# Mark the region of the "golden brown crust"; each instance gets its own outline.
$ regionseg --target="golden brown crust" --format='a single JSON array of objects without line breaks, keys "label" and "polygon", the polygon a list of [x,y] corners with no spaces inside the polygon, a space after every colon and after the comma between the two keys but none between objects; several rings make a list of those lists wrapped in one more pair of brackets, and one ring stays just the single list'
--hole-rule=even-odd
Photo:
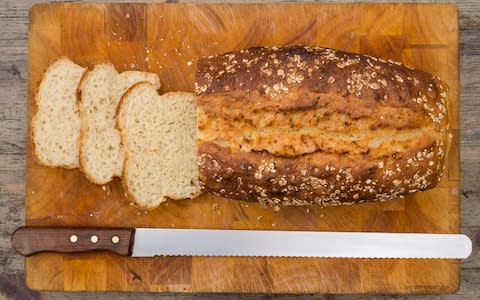
[{"label": "golden brown crust", "polygon": [[77,106],[80,105],[82,98],[82,88],[84,83],[86,79],[92,71],[93,69],[93,67],[88,67],[81,77],[76,89],[76,100]]},{"label": "golden brown crust", "polygon": [[196,99],[198,107],[198,144],[200,179],[203,190],[225,197],[278,205],[296,205],[309,204],[332,205],[391,199],[405,194],[432,188],[440,181],[449,142],[447,87],[440,79],[428,73],[404,66],[399,63],[362,55],[318,47],[291,47],[287,48],[253,48],[200,59],[196,75]]},{"label": "golden brown crust", "polygon": [[[101,184],[95,181],[97,180],[89,175],[85,170],[83,152],[82,142],[86,129],[85,131],[85,126],[81,120],[80,128],[79,141],[79,168],[87,179],[91,182],[97,184]],[[76,90],[76,100],[77,106],[79,106],[82,100],[82,87],[86,78],[87,78],[89,74],[92,70],[93,69],[92,67],[88,67],[86,71],[83,74],[80,80]],[[80,109],[79,108],[78,113],[82,121],[83,116]]]},{"label": "golden brown crust", "polygon": [[393,61],[388,61],[368,56],[319,47],[291,47],[287,48],[253,48],[200,59],[197,66],[195,89],[198,105],[211,115],[222,115],[226,112],[218,107],[228,107],[231,112],[237,112],[239,116],[260,110],[273,111],[288,111],[333,105],[329,96],[335,95],[348,99],[360,99],[362,106],[341,105],[333,111],[343,111],[355,118],[362,114],[363,110],[381,105],[392,107],[407,107],[415,111],[421,110],[435,123],[439,124],[445,119],[447,86],[436,77],[428,73],[410,68]]}]

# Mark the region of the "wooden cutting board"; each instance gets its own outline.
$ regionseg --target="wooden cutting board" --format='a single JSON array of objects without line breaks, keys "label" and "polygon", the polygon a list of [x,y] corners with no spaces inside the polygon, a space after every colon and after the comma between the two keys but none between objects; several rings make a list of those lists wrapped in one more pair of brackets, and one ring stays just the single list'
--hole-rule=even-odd
[{"label": "wooden cutting board", "polygon": [[[28,129],[30,134],[30,121],[35,112],[34,94],[45,68],[60,56],[66,56],[85,67],[110,60],[120,70],[146,70],[159,74],[163,85],[161,91],[192,91],[196,57],[254,46],[289,45],[318,45],[394,59],[438,75],[450,85],[451,112],[454,136],[446,174],[435,189],[389,202],[325,208],[311,207],[282,208],[279,212],[251,203],[239,202],[206,195],[188,201],[169,201],[154,211],[146,212],[133,207],[125,200],[119,179],[105,186],[97,186],[88,182],[78,170],[53,169],[40,166],[33,161],[31,141],[27,142],[26,199],[26,224],[31,225],[133,226],[139,227],[305,230],[458,233],[459,225],[458,24],[456,7],[451,5],[377,4],[204,4],[56,4],[35,5],[30,12],[28,72]],[[457,291],[459,282],[459,262],[455,260],[412,260],[292,258],[184,257],[130,258],[103,253],[90,253],[78,255],[42,254],[26,259],[25,271],[28,286],[38,290],[101,291],[315,293],[445,293]]]}]

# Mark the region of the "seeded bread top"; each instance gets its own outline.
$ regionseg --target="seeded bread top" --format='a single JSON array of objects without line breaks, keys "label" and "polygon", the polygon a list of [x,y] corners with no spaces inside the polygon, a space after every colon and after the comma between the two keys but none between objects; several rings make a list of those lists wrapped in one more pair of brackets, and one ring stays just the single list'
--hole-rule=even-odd
[{"label": "seeded bread top", "polygon": [[[299,98],[291,99],[287,95],[301,91],[323,94],[337,94],[343,97],[360,99],[366,108],[380,102],[384,105],[395,107],[407,107],[417,110],[421,110],[434,122],[442,126],[446,118],[447,86],[438,78],[428,73],[405,66],[398,62],[326,48],[297,46],[282,48],[254,48],[203,58],[198,61],[196,77],[195,92],[197,96],[202,95],[209,96],[221,94],[229,94],[229,104],[234,106],[236,101],[244,103],[257,100],[258,96],[267,96],[254,108],[286,111],[310,108],[323,105],[324,98]],[[198,104],[208,110],[206,103],[202,102],[203,97],[198,97]],[[211,103],[212,99],[210,96],[207,102]]]}]

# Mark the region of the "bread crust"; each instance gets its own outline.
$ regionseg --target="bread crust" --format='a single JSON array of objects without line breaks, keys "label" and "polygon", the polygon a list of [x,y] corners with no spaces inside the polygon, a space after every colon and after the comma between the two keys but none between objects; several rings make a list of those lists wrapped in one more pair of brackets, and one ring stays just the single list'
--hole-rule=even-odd
[{"label": "bread crust", "polygon": [[429,140],[412,146],[410,150],[393,158],[382,160],[373,160],[367,155],[342,156],[320,152],[296,157],[278,157],[265,152],[233,152],[213,143],[199,143],[199,160],[200,184],[203,191],[222,197],[247,201],[257,201],[265,205],[297,205],[318,204],[322,206],[359,203],[378,200],[382,201],[396,198],[408,193],[418,192],[434,187],[441,178],[444,160],[443,149],[436,141]]},{"label": "bread crust", "polygon": [[[447,93],[448,87],[437,77],[395,62],[358,54],[317,47],[289,47],[285,48],[253,48],[200,59],[197,64],[195,92],[199,114],[203,119],[198,128],[198,159],[201,187],[204,191],[224,197],[273,205],[295,205],[318,204],[324,206],[393,199],[406,194],[433,188],[441,179],[450,142]],[[300,132],[306,128],[312,132],[308,135]],[[363,134],[365,141],[360,140],[355,134]],[[325,132],[333,135],[320,138]],[[276,141],[279,147],[271,147]]]},{"label": "bread crust", "polygon": [[[282,48],[253,48],[200,59],[197,64],[195,89],[197,104],[209,114],[226,116],[226,111],[219,109],[220,105],[225,105],[229,108],[242,108],[228,117],[240,116],[259,110],[288,112],[318,107],[331,103],[330,96],[336,95],[342,98],[359,99],[362,104],[349,109],[343,105],[335,109],[356,118],[370,113],[369,108],[374,108],[380,103],[386,106],[410,108],[414,111],[422,110],[427,115],[438,116],[441,110],[436,104],[446,99],[446,95],[442,97],[441,93],[446,93],[448,88],[439,78],[425,72],[408,67],[392,60],[387,61],[379,58],[320,47],[296,47]],[[262,101],[254,104],[260,96]],[[441,127],[442,122],[434,122]],[[426,106],[434,108],[431,112]]]},{"label": "bread crust", "polygon": [[[97,183],[96,178],[89,176],[89,173],[85,171],[85,165],[83,157],[83,148],[82,143],[83,137],[85,133],[85,125],[83,121],[82,120],[80,125],[79,146],[79,168],[87,179],[91,182],[97,184],[104,184],[99,182],[98,181]],[[93,69],[93,67],[88,67],[86,71],[83,74],[80,80],[76,90],[76,98],[77,108],[80,104],[82,99],[82,87],[86,78],[87,78],[89,74]],[[79,114],[81,121],[83,117],[80,109],[79,110],[78,116]]]}]

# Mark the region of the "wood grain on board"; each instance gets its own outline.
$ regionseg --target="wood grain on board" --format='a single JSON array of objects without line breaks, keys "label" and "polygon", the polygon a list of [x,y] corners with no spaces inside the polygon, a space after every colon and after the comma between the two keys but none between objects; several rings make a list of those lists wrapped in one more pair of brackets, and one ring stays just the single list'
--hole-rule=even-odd
[{"label": "wood grain on board", "polygon": [[[31,140],[27,144],[26,199],[26,225],[71,226],[141,227],[354,231],[455,233],[459,231],[458,23],[456,7],[450,5],[436,4],[130,4],[56,4],[35,5],[30,12],[28,63],[28,132],[35,109],[34,94],[45,68],[60,56],[66,56],[78,63],[90,67],[99,62],[110,61],[120,70],[147,70],[158,74],[162,82],[161,92],[174,91],[192,91],[196,57],[254,46],[289,45],[317,45],[395,59],[439,76],[449,84],[454,138],[445,176],[435,189],[388,202],[326,208],[312,207],[283,208],[278,212],[252,204],[205,195],[192,200],[168,201],[156,210],[144,212],[128,204],[118,179],[103,187],[89,183],[79,171],[43,167],[33,161]],[[44,253],[27,258],[25,268],[27,285],[33,289],[46,290],[217,292],[308,293],[453,293],[459,285],[459,262],[455,260],[412,260],[218,257],[175,257],[131,258],[105,253],[89,253],[76,255]]]}]

